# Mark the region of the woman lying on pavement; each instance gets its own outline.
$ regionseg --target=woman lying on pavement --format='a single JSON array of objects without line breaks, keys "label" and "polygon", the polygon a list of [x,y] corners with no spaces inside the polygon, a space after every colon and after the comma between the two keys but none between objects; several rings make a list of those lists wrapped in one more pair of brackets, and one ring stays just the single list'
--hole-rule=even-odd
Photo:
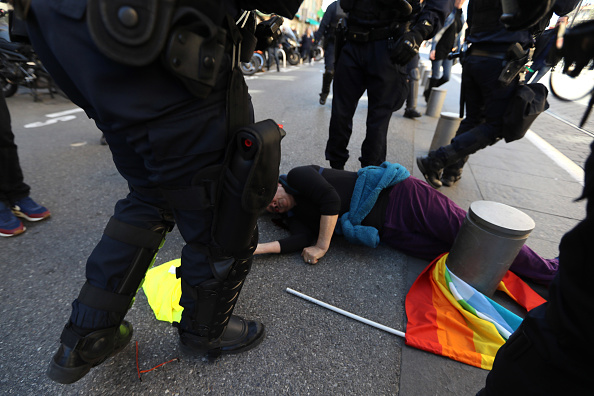
[{"label": "woman lying on pavement", "polygon": [[[450,250],[466,215],[465,211],[447,197],[424,182],[414,177],[402,165],[386,162],[379,167],[373,166],[353,172],[323,168],[315,165],[301,166],[293,169],[286,175],[281,176],[275,197],[267,208],[269,212],[282,214],[291,235],[285,239],[259,244],[254,254],[302,252],[303,261],[315,265],[328,251],[333,233],[343,234],[351,242],[376,247],[380,241],[398,250],[417,258],[431,260]],[[554,277],[558,269],[558,259],[543,259],[527,246],[523,246],[510,268],[516,274],[547,285]]]}]

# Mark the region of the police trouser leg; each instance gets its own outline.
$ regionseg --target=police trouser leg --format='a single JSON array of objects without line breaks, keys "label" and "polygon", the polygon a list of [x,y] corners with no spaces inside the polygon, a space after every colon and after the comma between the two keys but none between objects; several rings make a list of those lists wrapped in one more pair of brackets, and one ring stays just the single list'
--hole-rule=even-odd
[{"label": "police trouser leg", "polygon": [[406,110],[412,109],[416,109],[418,101],[419,81],[419,69],[415,67],[409,74],[409,92],[406,103]]},{"label": "police trouser leg", "polygon": [[329,72],[330,71],[326,71],[323,75],[323,79],[322,90],[321,89],[319,104],[324,105],[329,94],[331,85],[333,79],[334,73],[333,71]]},{"label": "police trouser leg", "polygon": [[332,112],[329,127],[329,135],[325,150],[325,158],[329,161],[332,168],[343,169],[349,157],[349,151],[347,147],[352,133],[353,119],[359,100],[367,88],[364,84],[364,74],[358,65],[356,51],[351,42],[347,42],[343,48],[340,57],[340,61],[335,64],[334,84],[332,86],[333,93],[332,106]]},{"label": "police trouser leg", "polygon": [[448,173],[451,175],[461,174],[461,170],[470,155],[486,147],[495,143],[500,140],[496,133],[496,129],[487,124],[483,124],[471,129],[453,138],[449,145],[440,148],[428,155],[434,156],[442,162],[444,168],[448,169]]},{"label": "police trouser leg", "polygon": [[497,129],[487,124],[482,124],[455,137],[449,145],[441,147],[434,151],[429,152],[427,156],[417,158],[417,164],[422,173],[429,184],[436,188],[441,187],[443,183],[442,176],[442,171],[445,177],[444,167],[449,170],[445,179],[448,186],[461,178],[461,170],[469,156],[479,150],[495,143],[501,138],[496,135]]},{"label": "police trouser leg", "polygon": [[46,374],[54,381],[65,384],[75,382],[88,373],[91,368],[98,365],[124,348],[130,340],[133,332],[132,325],[123,319],[125,315],[133,303],[136,293],[142,282],[147,271],[154,261],[155,256],[165,239],[165,235],[171,230],[173,223],[166,223],[156,226],[149,230],[124,223],[112,217],[103,234],[113,240],[135,247],[136,253],[125,272],[119,281],[114,291],[108,291],[93,285],[87,281],[83,286],[75,303],[84,305],[89,310],[94,310],[106,313],[107,321],[112,325],[94,330],[81,327],[81,322],[75,323],[69,322],[65,327],[60,337],[61,345],[51,361]]}]

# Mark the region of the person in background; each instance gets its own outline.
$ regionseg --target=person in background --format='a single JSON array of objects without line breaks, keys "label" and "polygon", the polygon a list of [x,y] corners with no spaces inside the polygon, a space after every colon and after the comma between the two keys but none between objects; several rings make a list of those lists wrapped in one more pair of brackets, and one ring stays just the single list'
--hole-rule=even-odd
[{"label": "person in background", "polygon": [[10,113],[4,95],[0,93],[0,237],[10,237],[22,234],[26,229],[19,217],[31,222],[35,222],[47,219],[51,215],[49,210],[35,202],[30,196],[30,186],[25,183],[23,173],[20,164],[15,137],[12,131]]},{"label": "person in background", "polygon": [[313,47],[314,40],[315,40],[310,27],[307,27],[305,34],[301,37],[300,50],[301,58],[305,64],[306,60],[308,64],[311,64],[312,57],[311,55]]},{"label": "person in background", "polygon": [[340,1],[337,0],[331,3],[327,8],[321,21],[318,29],[314,34],[315,43],[319,42],[323,40],[325,71],[323,75],[322,89],[320,95],[319,104],[324,105],[329,94],[334,74],[335,52],[336,29],[340,20],[346,18],[346,14],[340,6]]},{"label": "person in background", "polygon": [[466,0],[456,0],[454,10],[448,17],[443,27],[430,42],[431,48],[429,59],[431,60],[432,72],[431,77],[429,78],[423,94],[426,102],[428,102],[432,88],[441,86],[450,80],[451,70],[453,64],[453,60],[448,58],[449,53],[458,49],[460,42],[460,33],[465,22],[462,13],[462,7]]}]

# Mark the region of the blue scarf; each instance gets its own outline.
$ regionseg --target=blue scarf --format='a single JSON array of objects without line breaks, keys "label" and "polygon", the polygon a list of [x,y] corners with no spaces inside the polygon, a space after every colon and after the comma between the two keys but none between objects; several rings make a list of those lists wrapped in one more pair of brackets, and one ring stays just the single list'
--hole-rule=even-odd
[{"label": "blue scarf", "polygon": [[339,220],[335,230],[340,235],[344,235],[349,242],[354,243],[362,244],[373,248],[377,247],[380,241],[378,230],[376,228],[368,226],[362,226],[361,223],[370,212],[375,204],[380,193],[384,189],[394,185],[404,180],[410,176],[409,170],[397,163],[393,164],[387,161],[379,166],[369,166],[359,170],[357,179],[351,200],[350,211],[342,215]]}]

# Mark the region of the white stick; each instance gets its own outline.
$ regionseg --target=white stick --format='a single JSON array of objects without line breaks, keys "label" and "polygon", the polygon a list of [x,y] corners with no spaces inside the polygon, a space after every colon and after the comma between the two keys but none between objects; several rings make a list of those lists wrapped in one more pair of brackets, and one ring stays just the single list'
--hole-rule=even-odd
[{"label": "white stick", "polygon": [[324,307],[331,310],[351,318],[367,324],[385,331],[390,333],[405,338],[405,333],[395,329],[391,328],[356,315],[333,306],[313,298],[289,288],[287,288],[286,291],[292,294]]}]

